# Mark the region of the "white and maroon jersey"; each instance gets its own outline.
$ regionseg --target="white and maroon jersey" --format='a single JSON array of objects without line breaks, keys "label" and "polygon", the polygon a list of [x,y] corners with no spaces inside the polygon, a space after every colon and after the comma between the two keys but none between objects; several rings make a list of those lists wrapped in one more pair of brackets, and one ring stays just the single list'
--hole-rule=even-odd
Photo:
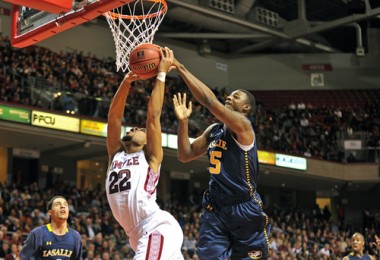
[{"label": "white and maroon jersey", "polygon": [[105,185],[107,196],[112,212],[115,218],[123,228],[128,235],[131,232],[145,219],[160,209],[156,201],[156,188],[159,178],[159,173],[155,173],[150,169],[143,150],[138,151],[140,152],[129,154],[123,151],[116,153],[108,169]]}]

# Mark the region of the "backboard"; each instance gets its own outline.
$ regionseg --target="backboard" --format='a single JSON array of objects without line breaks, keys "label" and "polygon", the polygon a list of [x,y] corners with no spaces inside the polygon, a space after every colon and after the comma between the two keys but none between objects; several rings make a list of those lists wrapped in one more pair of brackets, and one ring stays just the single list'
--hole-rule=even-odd
[{"label": "backboard", "polygon": [[[66,0],[61,2],[66,4],[66,7],[55,7],[45,3],[53,0],[26,0],[22,1],[8,0],[6,1],[13,3],[17,2],[19,4],[13,4],[12,8],[11,35],[11,42],[12,46],[20,48],[27,47],[66,30],[94,19],[99,16],[109,11],[133,1],[134,0],[84,0],[78,1],[74,0],[73,2]],[[59,10],[63,10],[70,4],[71,6],[70,11],[59,13],[53,13]],[[33,7],[20,6],[19,3],[23,3]],[[49,10],[52,12],[47,12],[44,10]],[[57,2],[56,0],[52,2]]]},{"label": "backboard", "polygon": [[5,0],[5,1],[15,5],[24,6],[35,9],[47,12],[54,13],[58,14],[70,11],[74,6],[75,2],[75,0],[62,0],[58,1],[54,0]]}]

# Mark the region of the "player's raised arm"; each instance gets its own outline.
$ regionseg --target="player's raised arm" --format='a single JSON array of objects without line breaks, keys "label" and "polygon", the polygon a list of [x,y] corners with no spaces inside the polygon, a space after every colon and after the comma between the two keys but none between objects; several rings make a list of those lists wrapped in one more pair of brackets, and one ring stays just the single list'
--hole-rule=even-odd
[{"label": "player's raised arm", "polygon": [[206,143],[206,133],[210,130],[207,129],[204,134],[196,138],[192,143],[190,143],[188,131],[188,121],[192,112],[192,103],[190,100],[187,105],[187,97],[186,93],[182,94],[178,92],[173,98],[173,103],[176,116],[179,122],[178,131],[178,151],[177,155],[179,160],[182,162],[188,162],[193,160],[206,153],[207,148]]},{"label": "player's raised arm", "polygon": [[126,74],[111,102],[109,111],[108,115],[107,136],[107,149],[109,158],[113,157],[117,151],[122,148],[122,144],[120,140],[121,134],[121,125],[125,106],[132,82],[138,79],[138,77],[130,72]]},{"label": "player's raised arm", "polygon": [[[226,106],[220,102],[210,88],[207,86],[190,72],[186,69],[187,68],[176,59],[174,59],[174,65],[179,73],[186,83],[194,97],[204,106],[220,121],[227,125],[237,136],[238,140],[241,144],[248,145],[252,143],[254,136],[252,129],[251,123],[245,115],[252,109],[251,105],[247,104],[241,109],[244,111],[234,111],[235,107],[240,106],[241,102],[245,99],[245,95],[238,91],[233,92],[226,100]],[[232,108],[234,109],[229,109],[227,105]]]},{"label": "player's raised arm", "polygon": [[165,88],[165,81],[166,73],[168,73],[173,62],[173,53],[168,47],[160,48],[161,61],[158,68],[158,72],[148,105],[147,112],[147,122],[146,120],[147,138],[146,151],[148,156],[148,160],[149,164],[153,171],[157,173],[163,158],[163,154],[161,129],[161,125],[160,120],[164,98]]}]

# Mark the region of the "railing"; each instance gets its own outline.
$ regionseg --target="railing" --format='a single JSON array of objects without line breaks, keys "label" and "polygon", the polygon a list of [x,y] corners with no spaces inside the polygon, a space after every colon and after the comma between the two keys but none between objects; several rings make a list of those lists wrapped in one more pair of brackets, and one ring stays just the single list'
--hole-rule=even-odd
[{"label": "railing", "polygon": [[[58,81],[50,80],[39,77],[29,77],[26,79],[16,72],[2,65],[2,70],[13,78],[17,78],[19,83],[20,87],[25,95],[29,95],[30,103],[21,103],[24,105],[29,105],[42,108],[46,110],[62,111],[69,114],[84,116],[104,120],[107,118],[110,102],[110,98],[106,98],[96,97],[79,92],[70,91],[63,81]],[[352,151],[344,148],[344,140],[361,140],[363,148],[355,151],[357,160],[363,162],[378,162],[380,157],[379,152],[380,147],[376,146],[369,146],[368,142],[371,135],[367,132],[363,131],[350,134],[345,129],[337,132],[338,149],[329,152],[326,156],[326,160],[337,161],[344,161]],[[146,111],[146,99],[150,95],[146,91],[145,86],[140,86],[133,89],[140,89],[142,93],[139,97],[139,101],[143,100],[143,102],[137,102],[132,98],[128,104],[128,110],[132,112],[126,120],[132,124],[142,124],[144,119],[138,116],[138,111]],[[202,109],[198,112],[195,108],[189,125],[193,129],[192,136],[197,136],[201,130],[205,129],[210,123],[212,118],[206,109]],[[169,103],[163,107],[162,119],[165,125],[170,127],[166,131],[171,132],[176,130],[173,125],[168,125],[167,122],[174,122],[173,114]],[[266,137],[258,136],[258,139]],[[269,149],[272,147],[264,147],[263,148]],[[168,102],[171,100],[164,99]]]}]

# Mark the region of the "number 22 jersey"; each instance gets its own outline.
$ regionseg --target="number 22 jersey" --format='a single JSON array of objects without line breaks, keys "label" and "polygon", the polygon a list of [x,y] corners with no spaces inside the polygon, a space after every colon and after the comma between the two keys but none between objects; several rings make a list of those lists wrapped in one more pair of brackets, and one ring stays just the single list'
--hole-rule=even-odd
[{"label": "number 22 jersey", "polygon": [[133,231],[138,225],[141,222],[159,209],[159,207],[156,201],[156,188],[159,178],[159,174],[152,171],[148,164],[143,149],[135,153],[129,154],[123,151],[116,153],[108,169],[106,180],[106,186],[107,198],[114,216],[123,228],[127,234]]}]

